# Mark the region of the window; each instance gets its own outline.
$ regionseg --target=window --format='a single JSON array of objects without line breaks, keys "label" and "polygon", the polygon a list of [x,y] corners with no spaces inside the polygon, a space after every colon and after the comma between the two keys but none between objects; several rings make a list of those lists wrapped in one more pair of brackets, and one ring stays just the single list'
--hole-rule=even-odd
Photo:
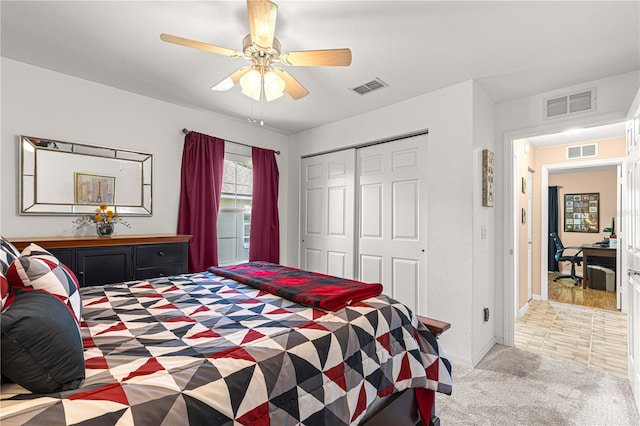
[{"label": "window", "polygon": [[251,156],[234,153],[230,153],[227,148],[225,155],[221,198],[218,219],[218,248],[220,265],[227,265],[240,263],[248,261],[250,224],[251,220],[252,181],[252,169]]}]

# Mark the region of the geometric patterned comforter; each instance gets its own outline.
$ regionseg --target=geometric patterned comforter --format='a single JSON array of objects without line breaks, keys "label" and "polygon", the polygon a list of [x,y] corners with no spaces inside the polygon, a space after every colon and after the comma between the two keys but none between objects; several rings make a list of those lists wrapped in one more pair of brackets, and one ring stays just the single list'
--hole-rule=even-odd
[{"label": "geometric patterned comforter", "polygon": [[337,425],[358,424],[376,399],[410,388],[421,388],[451,393],[450,363],[439,350],[436,340],[405,306],[383,295],[331,312],[303,306],[279,297],[209,273],[199,273],[149,280],[82,288],[83,310],[81,329],[85,351],[86,379],[78,390],[35,396],[16,384],[3,384],[0,417],[1,424],[84,425],[198,425]]}]

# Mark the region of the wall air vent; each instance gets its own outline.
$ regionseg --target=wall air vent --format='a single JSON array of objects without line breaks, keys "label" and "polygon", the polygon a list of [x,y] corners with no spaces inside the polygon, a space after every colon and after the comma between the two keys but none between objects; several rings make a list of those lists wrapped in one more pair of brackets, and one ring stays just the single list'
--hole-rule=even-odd
[{"label": "wall air vent", "polygon": [[361,95],[363,95],[383,88],[389,85],[378,78],[360,85],[356,87],[349,89]]},{"label": "wall air vent", "polygon": [[593,157],[598,157],[598,145],[594,143],[595,144],[589,144],[576,146],[566,147],[566,159],[575,159]]},{"label": "wall air vent", "polygon": [[564,116],[596,110],[596,88],[591,88],[591,89],[574,92],[566,95],[553,97],[544,99],[543,116],[546,119],[554,118]]}]

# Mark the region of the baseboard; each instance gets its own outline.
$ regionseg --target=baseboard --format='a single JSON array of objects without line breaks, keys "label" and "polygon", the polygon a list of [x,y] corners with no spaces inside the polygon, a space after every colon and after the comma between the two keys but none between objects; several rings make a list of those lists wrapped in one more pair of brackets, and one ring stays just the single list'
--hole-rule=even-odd
[{"label": "baseboard", "polygon": [[447,357],[455,369],[456,364],[457,365],[464,367],[464,368],[473,369],[473,365],[470,359],[469,359],[465,357],[459,357],[455,354],[454,353],[446,352]]},{"label": "baseboard", "polygon": [[517,317],[518,320],[520,318],[528,311],[529,305],[528,301],[518,312]]},{"label": "baseboard", "polygon": [[481,361],[496,343],[496,340],[494,336],[482,349],[478,354],[474,356],[472,360],[473,366],[473,368]]},{"label": "baseboard", "polygon": [[532,300],[540,301],[544,299],[542,297],[541,295],[533,294],[532,296]]}]

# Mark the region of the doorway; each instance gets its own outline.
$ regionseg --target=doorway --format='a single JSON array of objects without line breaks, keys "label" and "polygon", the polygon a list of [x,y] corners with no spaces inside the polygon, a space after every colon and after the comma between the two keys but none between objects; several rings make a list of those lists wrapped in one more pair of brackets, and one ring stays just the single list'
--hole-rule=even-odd
[{"label": "doorway", "polygon": [[[526,201],[529,222],[526,227],[516,225],[513,230],[515,250],[513,264],[515,281],[513,291],[515,295],[529,290],[529,277],[533,276],[533,295],[522,310],[522,298],[514,298],[513,302],[519,319],[514,315],[514,344],[523,349],[553,357],[572,361],[625,377],[626,335],[626,315],[616,311],[609,312],[591,308],[581,308],[549,300],[548,281],[548,222],[549,186],[554,184],[553,177],[564,173],[577,175],[589,171],[609,169],[615,179],[606,190],[614,199],[601,214],[593,234],[581,234],[592,238],[587,242],[596,242],[604,237],[603,228],[609,225],[612,216],[618,218],[620,201],[619,188],[620,166],[624,159],[624,125],[620,124],[617,136],[621,149],[619,156],[608,154],[608,159],[583,158],[578,161],[565,161],[564,151],[554,157],[543,151],[551,148],[536,149],[535,178],[531,183],[527,173],[527,186],[533,190],[532,195],[521,190],[523,175],[522,162],[513,161],[513,181],[515,206],[523,206]],[[566,142],[560,140],[555,144],[564,146],[556,148],[564,150],[570,146],[579,146],[593,139],[583,135],[583,139]],[[604,324],[608,332],[608,342],[596,333],[603,327],[589,331],[584,328],[593,323]],[[516,145],[514,140],[512,149],[515,155],[523,155],[522,145]],[[616,338],[620,348],[616,351],[610,341],[616,332],[621,334]],[[559,228],[564,230],[565,218],[559,211]],[[616,353],[606,358],[598,354],[606,349]],[[512,212],[514,219],[521,215],[521,207]],[[531,257],[528,242],[532,242],[533,253]],[[563,203],[563,194],[557,198],[559,204]],[[542,318],[544,324],[535,323]],[[526,138],[529,142],[533,139],[536,144],[535,138]],[[598,144],[603,145],[604,141],[598,140]],[[528,273],[523,275],[523,267]]]},{"label": "doorway", "polygon": [[[513,304],[513,312],[521,315],[526,312],[528,300],[548,300],[548,262],[549,252],[548,219],[548,198],[549,174],[555,177],[562,172],[576,177],[578,184],[566,186],[575,192],[587,192],[591,185],[596,185],[606,201],[602,209],[595,207],[597,215],[577,214],[576,220],[596,219],[587,233],[584,229],[565,229],[563,216],[559,221],[559,235],[569,240],[563,245],[570,246],[595,243],[609,236],[604,231],[614,217],[618,223],[620,200],[619,190],[621,169],[625,151],[624,122],[614,124],[587,129],[581,132],[561,133],[523,138],[513,138],[511,142],[513,195],[515,211],[510,212],[514,220],[513,237],[514,244],[513,263],[514,288],[507,292],[517,296],[505,303]],[[595,149],[592,153],[576,158],[573,152],[585,148]],[[607,173],[607,183],[601,182],[600,177],[592,178],[590,173]],[[578,267],[578,274],[582,274],[582,267]],[[528,288],[531,281],[531,296]]]},{"label": "doorway", "polygon": [[[619,189],[621,182],[621,164],[624,158],[610,158],[574,164],[544,164],[541,170],[541,213],[542,217],[540,243],[540,278],[540,300],[553,300],[576,305],[612,310],[621,310],[622,288],[620,284],[620,257],[608,247],[598,247],[599,251],[607,251],[606,255],[614,258],[588,257],[588,270],[596,268],[603,273],[602,279],[584,286],[579,283],[575,285],[572,279],[553,280],[557,276],[549,271],[549,250],[555,251],[555,247],[550,245],[544,231],[549,229],[549,186],[556,186],[558,190],[558,234],[564,246],[578,248],[566,250],[568,255],[576,253],[584,258],[576,268],[576,275],[584,280],[585,254],[579,251],[582,246],[605,241],[612,233],[606,230],[614,223],[619,223],[621,196]],[[593,232],[586,232],[584,228],[573,231],[571,221],[582,222],[582,218],[575,219],[571,216],[580,216],[584,214],[568,212],[572,208],[564,205],[568,199],[579,196],[591,197],[594,213],[590,215],[596,223],[583,219],[594,228]],[[561,262],[559,269],[562,274],[568,273],[569,262]],[[605,270],[608,276],[609,286],[605,286],[604,277]]]}]

